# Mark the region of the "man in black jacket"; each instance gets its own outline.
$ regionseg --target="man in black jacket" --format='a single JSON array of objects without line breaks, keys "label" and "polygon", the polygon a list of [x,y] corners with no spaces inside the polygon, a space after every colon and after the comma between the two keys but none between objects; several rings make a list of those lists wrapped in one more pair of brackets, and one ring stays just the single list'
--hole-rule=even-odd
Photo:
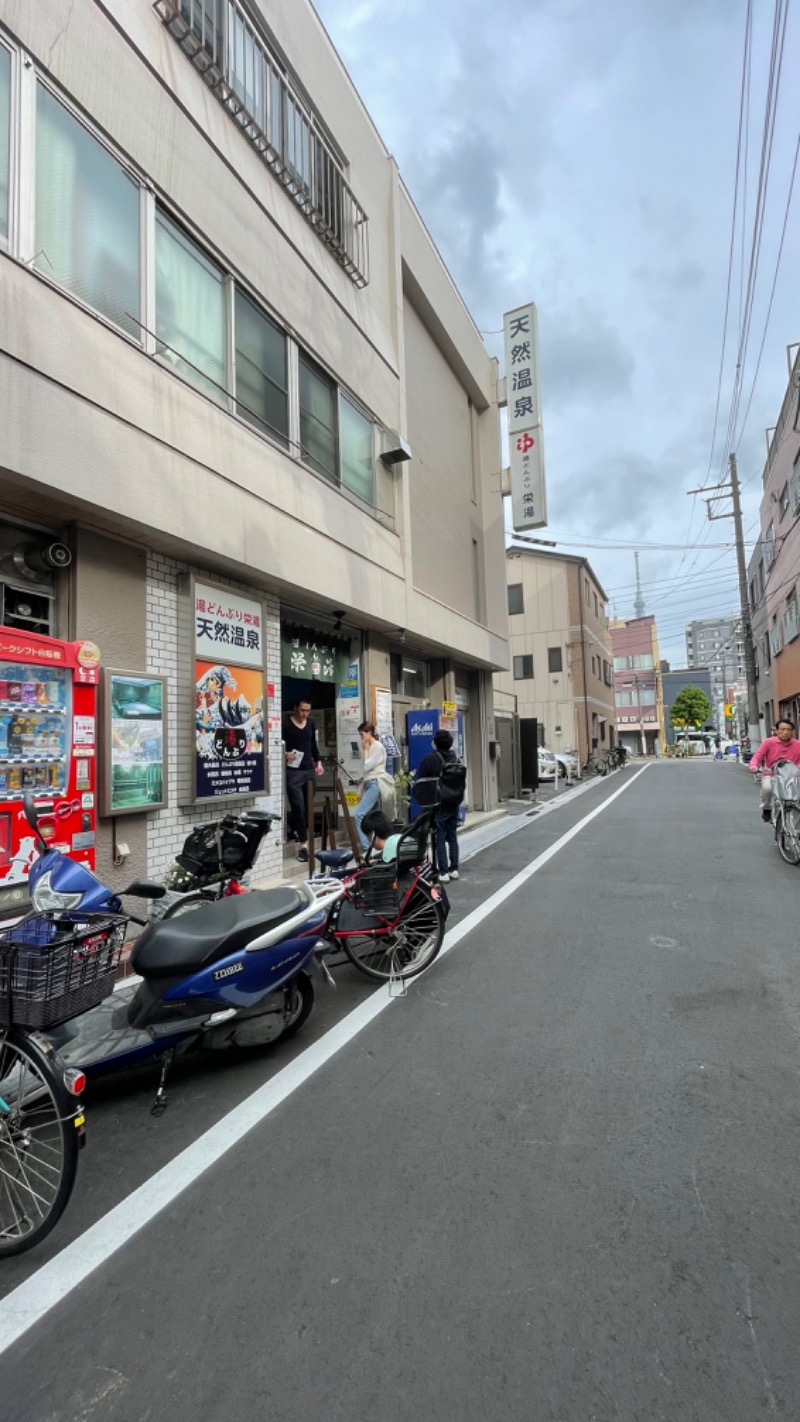
[{"label": "man in black jacket", "polygon": [[[463,797],[463,791],[442,782],[440,789],[440,806],[437,812],[436,828],[437,832],[436,851],[440,880],[445,883],[459,878],[459,850],[457,836],[459,810]],[[417,771],[417,778],[441,778],[445,765],[458,763],[451,733],[445,730],[439,730],[434,735],[432,752],[424,757]]]}]

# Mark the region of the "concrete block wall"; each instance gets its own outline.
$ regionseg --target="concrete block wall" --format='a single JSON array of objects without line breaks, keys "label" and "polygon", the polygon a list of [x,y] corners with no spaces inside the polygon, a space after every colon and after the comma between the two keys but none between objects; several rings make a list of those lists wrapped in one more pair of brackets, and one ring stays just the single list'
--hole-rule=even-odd
[{"label": "concrete block wall", "polygon": [[[189,734],[185,708],[178,705],[178,692],[183,664],[192,651],[179,646],[178,623],[178,579],[190,566],[150,549],[147,556],[147,670],[168,677],[168,807],[149,818],[147,833],[148,876],[158,879],[168,871],[192,826],[216,820],[226,812],[226,801],[195,808],[180,807],[178,801],[179,734]],[[196,575],[262,601],[266,652],[266,681],[274,685],[276,698],[270,700],[268,710],[278,718],[281,701],[280,621],[278,599],[253,587],[194,568]],[[272,734],[265,725],[269,748],[269,787],[267,795],[233,803],[237,810],[261,800],[274,814],[282,814],[283,768],[279,729]],[[256,885],[282,876],[282,826],[276,825],[264,841],[250,880]]]}]

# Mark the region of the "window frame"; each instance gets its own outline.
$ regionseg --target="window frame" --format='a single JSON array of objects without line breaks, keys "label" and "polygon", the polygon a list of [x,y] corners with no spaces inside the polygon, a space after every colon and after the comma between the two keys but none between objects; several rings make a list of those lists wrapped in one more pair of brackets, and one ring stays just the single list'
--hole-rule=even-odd
[{"label": "window frame", "polygon": [[[528,653],[513,657],[512,671],[513,673],[513,680],[518,681],[534,680],[533,653]],[[525,670],[528,665],[530,666],[530,671]],[[516,670],[521,665],[521,671]]]},{"label": "window frame", "polygon": [[[524,614],[524,589],[522,581],[507,585],[507,610],[509,616],[516,616]],[[518,591],[520,607],[512,609],[511,604],[511,594]]]},{"label": "window frame", "polygon": [[8,229],[6,233],[0,232],[0,251],[11,253],[15,250],[17,225],[16,218],[16,203],[15,198],[18,191],[17,171],[18,161],[19,124],[18,113],[19,104],[18,81],[18,52],[3,34],[0,38],[0,47],[8,53],[9,59],[8,189]]},{"label": "window frame", "polygon": [[[563,650],[561,645],[548,647],[547,651],[548,655],[548,673],[552,675],[557,675],[563,673]],[[557,666],[553,665],[554,660],[557,660]]]}]

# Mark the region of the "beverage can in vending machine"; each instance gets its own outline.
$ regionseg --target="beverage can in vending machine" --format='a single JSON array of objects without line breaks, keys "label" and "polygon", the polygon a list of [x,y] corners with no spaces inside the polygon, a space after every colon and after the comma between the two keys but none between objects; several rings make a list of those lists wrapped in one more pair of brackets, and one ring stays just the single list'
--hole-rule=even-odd
[{"label": "beverage can in vending machine", "polygon": [[8,681],[8,700],[12,702],[21,702],[22,698],[22,683],[18,681]]},{"label": "beverage can in vending machine", "polygon": [[5,701],[9,699],[9,684],[7,680],[0,680],[0,701]]},{"label": "beverage can in vending machine", "polygon": [[46,787],[48,784],[48,768],[43,765],[35,766],[35,776],[34,778],[36,788]]},{"label": "beverage can in vending machine", "polygon": [[36,705],[37,697],[37,684],[34,682],[26,681],[21,684],[21,700],[23,705],[30,707]]},{"label": "beverage can in vending machine", "polygon": [[35,774],[33,766],[25,766],[22,770],[22,789],[30,789],[34,788],[35,782]]},{"label": "beverage can in vending machine", "polygon": [[8,768],[7,782],[9,791],[14,792],[19,792],[22,788],[22,770],[18,767],[13,766]]},{"label": "beverage can in vending machine", "polygon": [[61,706],[61,684],[58,680],[54,680],[47,683],[48,695],[49,704],[56,706]]},{"label": "beverage can in vending machine", "polygon": [[48,683],[44,682],[40,682],[36,684],[36,697],[37,705],[46,707],[49,703],[49,698]]}]

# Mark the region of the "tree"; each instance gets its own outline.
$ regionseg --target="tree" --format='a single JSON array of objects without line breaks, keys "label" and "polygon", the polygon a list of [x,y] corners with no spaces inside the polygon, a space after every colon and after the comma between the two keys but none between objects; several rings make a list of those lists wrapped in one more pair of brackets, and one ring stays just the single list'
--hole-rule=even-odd
[{"label": "tree", "polygon": [[711,705],[705,693],[698,686],[690,685],[683,688],[676,697],[671,709],[671,724],[675,727],[699,728],[708,720],[711,714]]}]

